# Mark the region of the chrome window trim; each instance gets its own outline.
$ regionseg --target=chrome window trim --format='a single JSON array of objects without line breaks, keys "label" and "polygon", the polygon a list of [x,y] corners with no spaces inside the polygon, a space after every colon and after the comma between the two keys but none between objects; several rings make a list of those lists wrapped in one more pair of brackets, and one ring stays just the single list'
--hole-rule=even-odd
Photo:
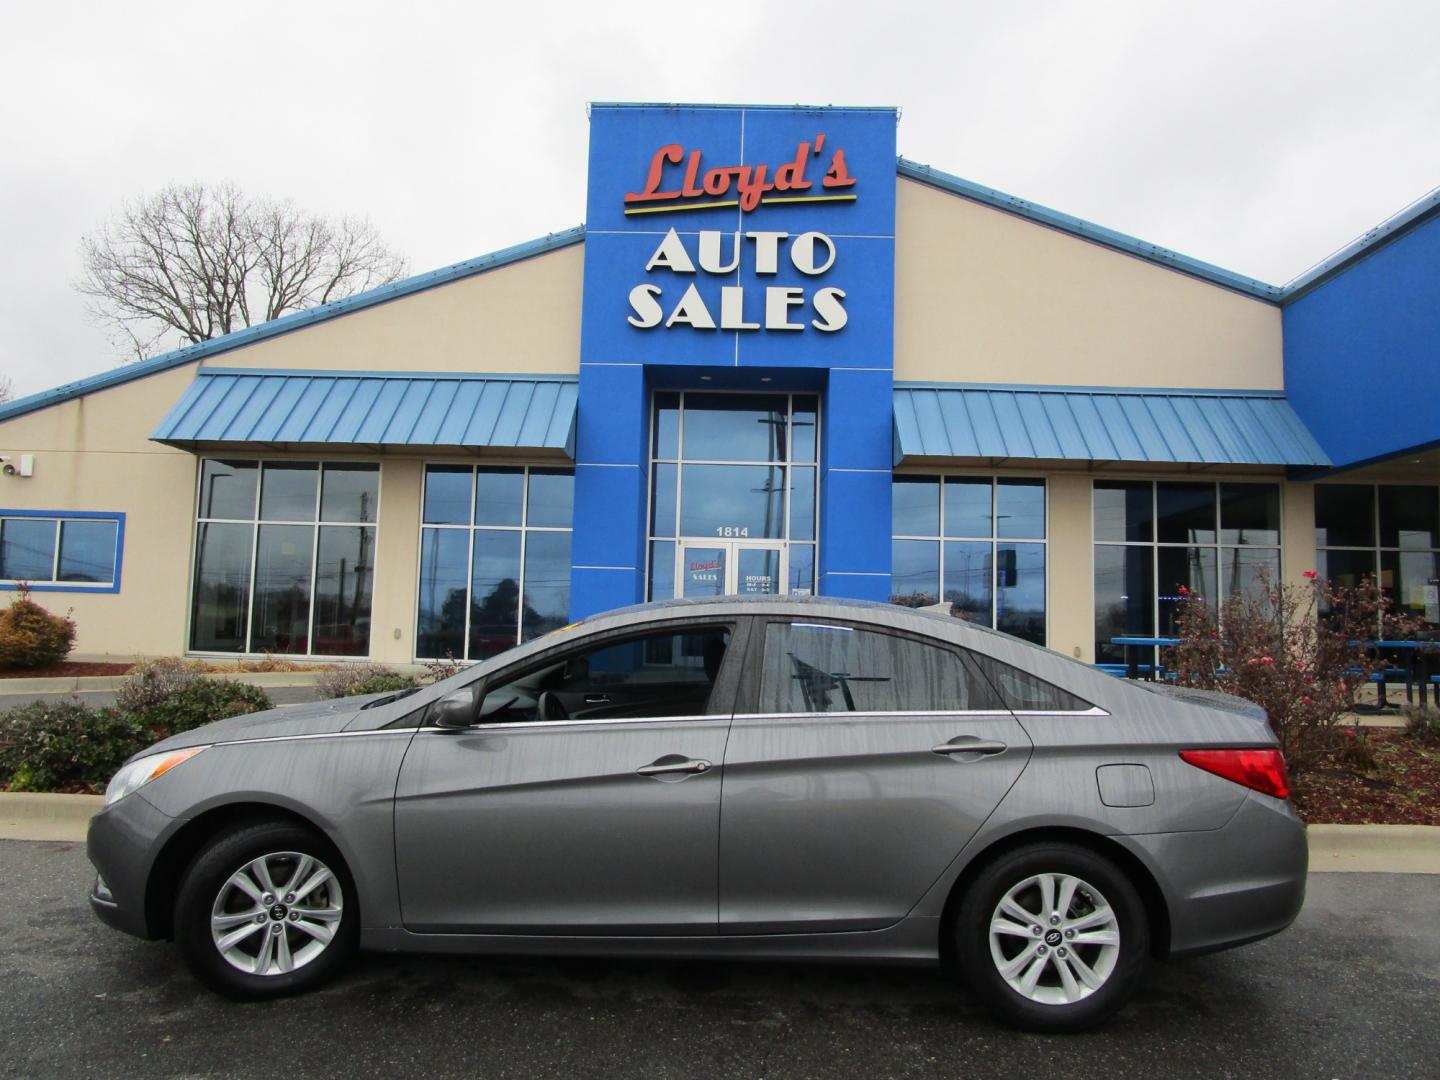
[{"label": "chrome window trim", "polygon": [[1021,717],[1025,716],[1106,717],[1112,714],[1096,705],[1087,710],[967,710],[851,711],[847,710],[828,712],[748,713],[736,714],[733,719],[805,719],[851,717],[939,717]]},{"label": "chrome window trim", "polygon": [[465,728],[421,728],[422,731],[436,730],[449,732],[464,731],[482,731],[506,729],[541,729],[582,726],[652,724],[665,723],[729,721],[733,718],[730,714],[711,714],[707,715],[685,715],[679,716],[589,719],[572,719],[560,721],[519,721],[472,724]]}]

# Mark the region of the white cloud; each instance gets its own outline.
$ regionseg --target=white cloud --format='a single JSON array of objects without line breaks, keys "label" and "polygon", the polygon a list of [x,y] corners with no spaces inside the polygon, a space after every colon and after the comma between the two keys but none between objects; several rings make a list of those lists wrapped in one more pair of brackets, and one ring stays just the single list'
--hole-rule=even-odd
[{"label": "white cloud", "polygon": [[1283,282],[1440,182],[1440,66],[1433,62],[1440,8],[1422,3],[1036,3],[1021,5],[834,1],[821,5],[731,1],[725,5],[487,4],[49,4],[16,9],[0,42],[0,238],[0,368],[26,393],[111,367],[116,357],[72,290],[78,238],[123,200],[173,180],[231,179],[253,193],[290,196],[317,212],[367,214],[419,272],[578,223],[583,217],[587,100],[747,101],[901,105],[900,152],[937,167],[1265,280]]}]

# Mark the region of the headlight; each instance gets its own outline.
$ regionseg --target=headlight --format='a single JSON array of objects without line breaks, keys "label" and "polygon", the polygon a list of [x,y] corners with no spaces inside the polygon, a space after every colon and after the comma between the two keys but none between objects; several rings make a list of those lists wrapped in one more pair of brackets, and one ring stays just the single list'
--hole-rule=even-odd
[{"label": "headlight", "polygon": [[203,751],[207,746],[199,746],[150,755],[135,760],[124,766],[117,772],[108,785],[105,794],[105,806],[110,805],[152,780]]}]

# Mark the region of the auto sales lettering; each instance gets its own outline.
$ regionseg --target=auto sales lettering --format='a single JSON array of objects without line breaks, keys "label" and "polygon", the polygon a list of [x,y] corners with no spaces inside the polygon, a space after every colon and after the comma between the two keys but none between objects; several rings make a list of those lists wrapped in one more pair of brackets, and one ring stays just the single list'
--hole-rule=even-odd
[{"label": "auto sales lettering", "polygon": [[[731,283],[721,287],[718,310],[712,310],[697,286],[697,274],[724,276],[733,283],[742,266],[761,277],[778,274],[783,260],[804,276],[819,278],[836,266],[838,252],[833,238],[811,230],[792,236],[786,232],[757,230],[706,230],[683,236],[673,226],[662,238],[644,267],[646,272],[667,271],[674,276],[674,287],[646,282],[631,288],[629,324],[640,329],[685,326],[698,330],[747,331],[804,331],[808,326],[826,334],[841,330],[848,320],[844,289],[833,285],[817,287],[766,285],[762,304],[747,299],[745,286]],[[798,144],[794,157],[773,169],[767,163],[704,168],[703,153],[674,144],[663,145],[653,154],[643,191],[625,194],[626,215],[651,214],[734,206],[743,216],[764,205],[789,203],[855,202],[855,178],[849,174],[843,147],[832,150],[817,190],[806,171],[825,148],[824,133]]]}]

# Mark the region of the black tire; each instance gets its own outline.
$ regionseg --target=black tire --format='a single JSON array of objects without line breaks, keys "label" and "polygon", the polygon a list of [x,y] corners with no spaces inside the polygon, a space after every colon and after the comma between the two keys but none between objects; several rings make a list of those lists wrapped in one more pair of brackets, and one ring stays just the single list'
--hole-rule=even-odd
[{"label": "black tire", "polygon": [[[176,898],[174,917],[175,938],[188,967],[200,983],[225,996],[239,1000],[257,1000],[308,991],[331,979],[357,950],[359,921],[358,900],[352,878],[335,848],[315,831],[292,823],[273,821],[241,825],[217,835],[198,853],[183,876]],[[243,912],[246,898],[239,888],[228,884],[239,871],[268,855],[267,869],[274,868],[275,902],[261,913],[268,921],[256,924],[256,933],[230,951],[239,958],[252,947],[258,956],[264,934],[274,934],[275,973],[259,974],[242,970],[223,954],[212,932],[212,917],[218,910]],[[289,909],[284,906],[287,867],[294,873],[301,866],[291,853],[309,857],[330,870],[334,885],[324,880],[295,905],[313,904],[331,911],[337,899],[340,915],[327,944],[295,925]],[[278,971],[281,940],[294,970]],[[313,956],[297,963],[307,949]],[[261,909],[266,906],[257,900],[248,902]],[[319,917],[309,925],[327,925]]]},{"label": "black tire", "polygon": [[[1131,997],[1143,973],[1149,951],[1149,925],[1144,905],[1132,882],[1116,864],[1086,847],[1062,842],[1040,842],[1001,854],[981,870],[962,898],[953,928],[961,975],[978,999],[1005,1023],[1023,1030],[1042,1032],[1073,1032],[1097,1026],[1113,1016]],[[1027,925],[1034,941],[1007,932],[996,935],[992,943],[991,924],[1003,899],[1018,888],[1012,899],[1021,911],[1037,913]],[[1043,914],[1041,876],[1057,875],[1056,886],[1064,887],[1064,878],[1079,879],[1072,898],[1058,925]],[[1022,966],[1010,976],[1020,982],[1035,967],[1039,978],[1027,996],[1009,982],[999,967],[1003,963]],[[1107,906],[1114,919],[1098,926],[1083,929],[1083,920],[1104,917]],[[1103,971],[1103,977],[1093,989],[1076,977],[1083,969],[1091,979]],[[1113,949],[1107,939],[1113,930],[1118,932],[1118,949]],[[1067,934],[1067,922],[1081,922],[1082,928]],[[1018,925],[1021,920],[1007,911],[1006,922]],[[1088,944],[1086,938],[1106,938],[1105,944]],[[1053,889],[1054,907],[1058,907],[1060,888]],[[1062,965],[1072,984],[1062,982]]]}]

